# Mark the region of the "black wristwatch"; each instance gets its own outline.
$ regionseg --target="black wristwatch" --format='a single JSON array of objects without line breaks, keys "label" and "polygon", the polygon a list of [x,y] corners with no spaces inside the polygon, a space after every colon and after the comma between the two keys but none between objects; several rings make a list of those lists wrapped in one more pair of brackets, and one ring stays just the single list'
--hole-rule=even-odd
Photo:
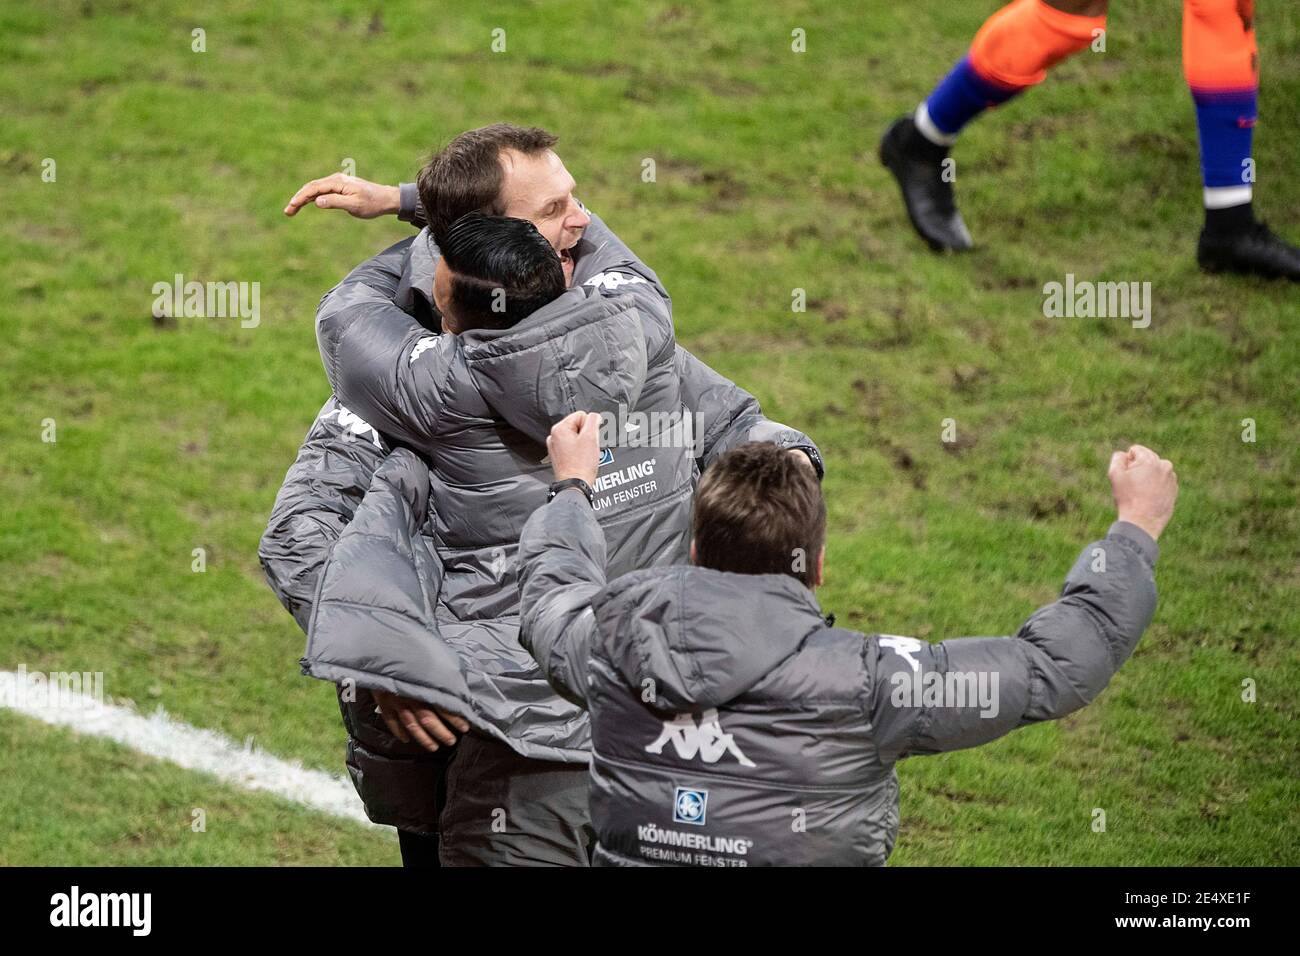
[{"label": "black wristwatch", "polygon": [[587,499],[590,505],[594,508],[594,492],[590,485],[584,480],[579,478],[567,478],[553,483],[550,487],[547,499],[547,503],[551,502],[559,493],[569,488],[578,488]]}]

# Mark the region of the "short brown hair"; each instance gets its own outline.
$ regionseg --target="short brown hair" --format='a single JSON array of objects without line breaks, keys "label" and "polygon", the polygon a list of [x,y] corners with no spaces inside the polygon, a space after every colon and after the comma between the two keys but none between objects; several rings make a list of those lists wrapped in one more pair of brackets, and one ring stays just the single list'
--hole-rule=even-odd
[{"label": "short brown hair", "polygon": [[503,177],[500,154],[503,149],[513,149],[530,156],[551,148],[557,141],[557,137],[541,128],[498,123],[461,133],[431,157],[418,175],[417,186],[434,241],[440,244],[450,226],[464,215],[474,212],[496,215],[504,214],[500,199]]},{"label": "short brown hair", "polygon": [[722,456],[708,468],[700,482],[694,500],[693,525],[696,564],[718,570],[750,574],[789,574],[810,587],[816,582],[817,561],[825,541],[826,509],[818,478],[812,468],[795,459],[788,450],[769,443],[752,442],[739,445]]}]

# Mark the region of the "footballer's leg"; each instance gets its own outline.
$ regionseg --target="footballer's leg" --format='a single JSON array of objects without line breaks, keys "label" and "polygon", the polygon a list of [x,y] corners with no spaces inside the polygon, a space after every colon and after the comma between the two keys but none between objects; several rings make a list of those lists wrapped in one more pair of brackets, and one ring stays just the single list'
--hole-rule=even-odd
[{"label": "footballer's leg", "polygon": [[1281,239],[1254,217],[1252,201],[1256,167],[1251,153],[1258,90],[1258,63],[1255,37],[1253,0],[1183,0],[1183,65],[1196,109],[1204,190],[1205,223],[1198,242],[1198,261],[1207,271],[1234,271],[1300,280],[1300,250]]},{"label": "footballer's leg", "polygon": [[969,51],[912,115],[902,117],[889,127],[880,143],[880,158],[898,180],[911,222],[922,238],[936,251],[968,250],[973,242],[954,201],[949,151],[961,129],[975,117],[1043,80],[1049,67],[1091,44],[1105,27],[1108,0],[1015,0],[990,17],[979,30]]}]

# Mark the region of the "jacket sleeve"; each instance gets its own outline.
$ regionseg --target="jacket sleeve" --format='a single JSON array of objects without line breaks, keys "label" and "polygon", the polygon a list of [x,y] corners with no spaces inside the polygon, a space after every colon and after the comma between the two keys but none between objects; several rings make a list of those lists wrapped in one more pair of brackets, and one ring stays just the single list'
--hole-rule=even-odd
[{"label": "jacket sleeve", "polygon": [[586,209],[591,220],[583,234],[573,278],[573,285],[595,288],[602,296],[630,296],[640,311],[671,324],[672,302],[669,293],[654,271],[634,254],[627,245],[613,233],[600,217]]},{"label": "jacket sleeve", "polygon": [[426,212],[418,193],[417,183],[399,183],[399,209],[396,217],[401,221],[422,228],[428,224]]},{"label": "jacket sleeve", "polygon": [[538,508],[526,523],[520,539],[519,567],[521,591],[520,620],[520,641],[538,663],[552,688],[561,696],[579,706],[586,708],[588,664],[597,628],[591,601],[606,585],[606,540],[589,503],[579,490],[571,489],[561,492],[555,500]]},{"label": "jacket sleeve", "polygon": [[878,635],[865,642],[870,717],[881,759],[887,763],[913,754],[929,754],[977,746],[1032,723],[1062,718],[1091,702],[1128,658],[1153,615],[1157,601],[1153,570],[1159,549],[1147,533],[1127,522],[1114,522],[1105,538],[1085,547],[1067,577],[1060,599],[1033,613],[1013,638],[964,638],[932,644],[905,637]]},{"label": "jacket sleeve", "polygon": [[390,438],[415,445],[426,444],[437,416],[439,390],[431,360],[419,361],[419,356],[439,339],[395,302],[409,250],[416,236],[396,243],[356,268],[321,299],[316,318],[316,336],[327,378],[340,401]]},{"label": "jacket sleeve", "polygon": [[443,639],[436,612],[444,571],[442,562],[421,532],[428,519],[430,480],[427,465],[409,449],[397,448],[380,463],[353,518],[326,558],[309,622],[307,646],[301,663],[304,674],[337,684],[349,679],[365,691],[379,689],[477,720],[476,705],[455,649]]},{"label": "jacket sleeve", "polygon": [[[782,447],[802,449],[812,461],[820,477],[824,475],[824,463],[819,449],[806,434],[766,418],[754,397],[706,365],[680,346],[676,346],[674,359],[687,408],[699,415],[702,435],[700,465],[702,471],[718,456],[736,445],[750,441],[772,442]],[[658,276],[619,239],[600,218],[588,210],[592,220],[584,236],[584,243],[590,244],[583,254],[574,282],[598,288],[603,295],[631,295],[640,310],[671,319],[671,297]]]},{"label": "jacket sleeve", "polygon": [[378,432],[331,397],[318,414],[281,486],[266,529],[259,544],[258,556],[271,588],[302,629],[306,631],[319,576],[331,548],[353,516],[380,461],[388,452]]},{"label": "jacket sleeve", "polygon": [[774,443],[781,447],[802,450],[809,456],[820,477],[824,477],[824,461],[816,444],[804,433],[766,418],[754,396],[742,389],[679,346],[675,357],[685,405],[699,416],[702,434],[700,466],[702,472],[720,455],[739,444],[755,441]]}]

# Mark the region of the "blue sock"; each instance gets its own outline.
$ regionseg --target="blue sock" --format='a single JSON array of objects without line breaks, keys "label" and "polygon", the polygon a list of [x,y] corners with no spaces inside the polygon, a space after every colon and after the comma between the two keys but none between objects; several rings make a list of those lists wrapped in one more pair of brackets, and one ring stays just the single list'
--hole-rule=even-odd
[{"label": "blue sock", "polygon": [[981,77],[972,66],[968,56],[963,58],[937,86],[924,103],[924,110],[935,130],[922,129],[922,133],[933,140],[935,131],[948,142],[971,120],[985,110],[1009,100],[1023,89],[1003,86]]},{"label": "blue sock", "polygon": [[1249,202],[1254,176],[1250,163],[1257,101],[1256,91],[1251,90],[1217,91],[1192,90],[1197,116],[1201,161],[1207,206],[1226,205],[1232,200]]}]

